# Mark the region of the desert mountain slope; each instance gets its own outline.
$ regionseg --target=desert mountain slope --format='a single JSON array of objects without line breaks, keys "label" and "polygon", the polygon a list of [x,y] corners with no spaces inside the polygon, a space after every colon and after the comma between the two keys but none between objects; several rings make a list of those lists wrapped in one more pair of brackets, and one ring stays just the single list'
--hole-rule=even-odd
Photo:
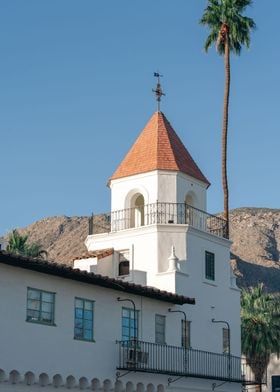
[{"label": "desert mountain slope", "polygon": [[242,208],[240,209],[232,210],[230,214],[231,226],[231,231],[230,236],[233,243],[231,250],[233,254],[237,255],[241,258],[252,263],[264,266],[280,266],[280,209],[248,208]]},{"label": "desert mountain slope", "polygon": [[276,292],[280,292],[280,209],[256,208],[239,208],[230,212],[231,228],[230,236],[233,243],[231,248],[232,256],[232,266],[237,277],[237,284],[241,287],[253,286],[262,281],[269,291]]},{"label": "desert mountain slope", "polygon": [[[263,282],[269,291],[280,291],[280,209],[252,208],[239,208],[231,211],[230,216],[231,223],[232,257],[232,265],[237,278],[237,282],[240,287],[244,287],[257,284],[259,282]],[[75,217],[57,216],[43,219],[32,224],[25,228],[20,230],[21,233],[28,234],[30,242],[39,242],[48,253],[50,259],[72,265],[72,260],[86,251],[84,241],[88,233],[88,217]],[[95,216],[95,222],[102,221],[103,216]]]},{"label": "desert mountain slope", "polygon": [[53,216],[55,217],[45,218],[34,223],[18,231],[22,234],[28,234],[28,239],[30,243],[36,242],[42,245],[42,248],[48,252],[48,259],[71,265],[74,258],[79,256],[87,251],[84,242],[88,234],[88,217],[79,217]]}]

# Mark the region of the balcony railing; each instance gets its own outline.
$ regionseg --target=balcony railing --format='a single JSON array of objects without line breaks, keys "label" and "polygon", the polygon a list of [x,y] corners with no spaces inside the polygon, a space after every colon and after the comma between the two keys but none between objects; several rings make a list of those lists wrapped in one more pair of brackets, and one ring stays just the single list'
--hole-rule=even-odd
[{"label": "balcony railing", "polygon": [[117,342],[119,350],[119,364],[117,369],[121,370],[163,374],[180,377],[191,377],[218,380],[252,385],[265,383],[265,379],[258,380],[252,372],[248,363],[242,358],[226,354],[220,354],[204,351],[173,346],[156,344],[137,340],[138,341],[121,341]]},{"label": "balcony railing", "polygon": [[122,210],[112,211],[111,213],[92,216],[89,221],[89,235],[94,234],[108,232],[115,232],[126,229],[157,224],[170,224],[189,225],[198,229],[221,237],[228,238],[226,230],[226,221],[220,217],[206,213],[206,212],[184,203],[174,203],[158,202],[137,207]]}]

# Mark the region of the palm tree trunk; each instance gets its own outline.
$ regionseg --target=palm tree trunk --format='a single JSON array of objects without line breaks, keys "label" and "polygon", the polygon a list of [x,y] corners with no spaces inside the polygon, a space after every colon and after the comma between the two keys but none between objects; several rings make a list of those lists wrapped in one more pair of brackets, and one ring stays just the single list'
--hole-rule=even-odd
[{"label": "palm tree trunk", "polygon": [[268,364],[269,362],[269,356],[265,356],[267,357],[258,357],[254,359],[250,366],[255,376],[255,379],[258,383],[255,388],[255,392],[262,392],[262,382],[266,373]]},{"label": "palm tree trunk", "polygon": [[228,124],[229,98],[230,92],[230,54],[228,38],[228,34],[226,34],[225,41],[224,63],[225,67],[225,77],[224,100],[223,122],[222,137],[222,179],[224,198],[224,218],[226,221],[226,233],[227,239],[229,236],[229,194],[228,190],[227,167],[227,146]]}]

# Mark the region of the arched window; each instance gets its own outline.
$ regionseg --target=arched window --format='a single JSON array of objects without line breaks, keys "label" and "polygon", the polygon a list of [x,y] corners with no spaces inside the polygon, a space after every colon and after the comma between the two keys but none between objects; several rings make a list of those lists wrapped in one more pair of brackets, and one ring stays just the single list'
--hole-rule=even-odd
[{"label": "arched window", "polygon": [[143,226],[144,224],[144,203],[145,205],[144,197],[142,194],[138,193],[131,198],[130,209],[131,207],[130,214],[130,227],[136,227]]},{"label": "arched window", "polygon": [[185,203],[190,206],[195,206],[194,197],[195,196],[191,193],[188,193],[185,198]]},{"label": "arched window", "polygon": [[119,268],[118,275],[120,276],[129,275],[129,264],[130,256],[128,248],[127,250],[119,251]]},{"label": "arched window", "polygon": [[196,207],[197,203],[196,202],[196,196],[193,191],[186,193],[185,202],[185,221],[184,223],[192,225],[194,224],[194,220],[196,219],[196,213],[194,209],[191,207]]}]

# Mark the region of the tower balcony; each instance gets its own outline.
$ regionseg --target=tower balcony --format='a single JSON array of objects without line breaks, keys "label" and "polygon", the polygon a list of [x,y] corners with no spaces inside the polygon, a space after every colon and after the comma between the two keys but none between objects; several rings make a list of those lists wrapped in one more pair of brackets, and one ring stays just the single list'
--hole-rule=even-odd
[{"label": "tower balcony", "polygon": [[[255,376],[251,369],[252,365],[242,358],[228,354],[230,353],[221,354],[189,348],[177,347],[164,344],[158,344],[136,340],[128,341],[117,341],[119,362],[117,369],[123,371],[143,372],[150,373],[163,374],[176,377],[188,377],[201,378],[220,381],[238,383],[245,385],[258,385],[266,383],[266,373],[260,378]],[[172,382],[171,378],[168,382]]]},{"label": "tower balcony", "polygon": [[222,218],[208,213],[185,203],[155,202],[157,203],[153,203],[126,209],[113,211],[112,212],[89,217],[89,235],[96,234],[114,232],[134,228],[138,228],[142,226],[155,225],[188,225],[205,232],[224,238],[229,238],[226,229],[226,221]]}]

